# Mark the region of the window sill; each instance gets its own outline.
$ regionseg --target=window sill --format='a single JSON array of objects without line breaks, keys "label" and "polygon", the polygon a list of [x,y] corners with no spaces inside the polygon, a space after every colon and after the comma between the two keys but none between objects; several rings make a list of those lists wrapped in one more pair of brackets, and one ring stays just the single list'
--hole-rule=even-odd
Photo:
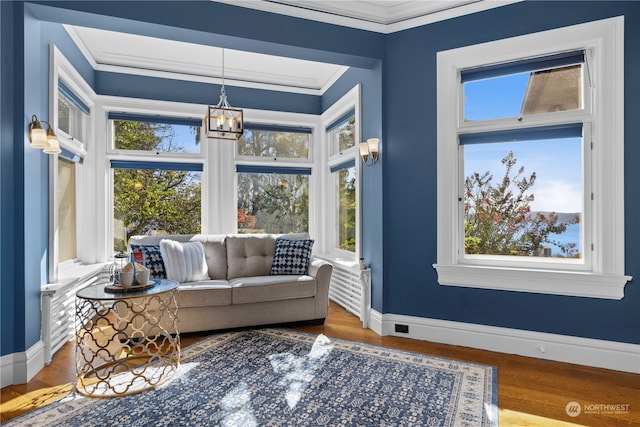
[{"label": "window sill", "polygon": [[633,278],[625,275],[564,271],[523,269],[483,266],[461,265],[446,265],[432,264],[438,274],[438,282],[442,285],[524,292],[559,295],[621,300],[624,296],[624,285]]},{"label": "window sill", "polygon": [[58,290],[79,283],[85,282],[92,278],[100,276],[102,274],[108,275],[108,269],[111,263],[84,264],[78,261],[70,261],[59,264],[58,279],[56,283],[51,283],[41,286],[41,292],[46,293],[54,293]]},{"label": "window sill", "polygon": [[343,267],[351,269],[359,269],[359,264],[355,258],[355,254],[346,252],[342,253],[336,251],[328,253],[314,255],[318,258],[337,264],[341,265]]}]

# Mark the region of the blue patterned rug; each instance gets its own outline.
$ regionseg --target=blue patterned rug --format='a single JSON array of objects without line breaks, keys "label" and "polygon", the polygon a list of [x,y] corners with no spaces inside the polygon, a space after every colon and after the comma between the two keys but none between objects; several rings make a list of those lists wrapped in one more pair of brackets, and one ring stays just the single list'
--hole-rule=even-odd
[{"label": "blue patterned rug", "polygon": [[57,402],[9,421],[6,426],[310,426],[497,426],[497,387],[496,368],[488,366],[335,339],[283,329],[263,329],[215,335],[183,349],[181,365],[176,376],[164,385],[146,392],[119,398],[103,399],[88,398],[73,394]]}]

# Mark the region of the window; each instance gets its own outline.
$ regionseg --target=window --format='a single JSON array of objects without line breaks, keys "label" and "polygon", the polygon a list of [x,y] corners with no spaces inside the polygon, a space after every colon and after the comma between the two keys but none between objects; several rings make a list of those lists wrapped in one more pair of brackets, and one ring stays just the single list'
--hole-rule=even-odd
[{"label": "window", "polygon": [[48,279],[51,284],[66,281],[87,273],[81,266],[95,263],[95,247],[91,243],[94,216],[81,207],[90,203],[91,192],[88,190],[92,183],[90,169],[86,164],[93,161],[86,145],[93,147],[92,110],[95,93],[76,71],[56,47],[52,45],[50,51],[52,60],[50,69],[51,81],[49,99],[50,123],[60,143],[61,153],[56,156],[49,156],[50,205],[49,212],[49,240]]},{"label": "window", "polygon": [[329,146],[329,156],[331,157],[340,154],[356,145],[355,138],[355,110],[350,110],[330,124],[326,129]]},{"label": "window", "polygon": [[354,253],[356,249],[356,184],[355,149],[356,143],[355,136],[355,109],[350,109],[336,119],[325,128],[329,151],[331,179],[330,181],[333,212],[330,216],[333,220],[332,228],[336,234],[334,238],[336,248]]},{"label": "window", "polygon": [[[237,229],[239,233],[292,233],[309,231],[309,178],[311,174],[312,129],[307,127],[253,123],[246,123],[244,135],[236,142],[237,210]],[[276,165],[264,165],[265,158]]]},{"label": "window", "polygon": [[58,158],[58,165],[57,187],[58,215],[58,235],[60,236],[58,248],[58,261],[63,262],[77,258],[76,207],[76,163],[63,158]]},{"label": "window", "polygon": [[310,128],[298,128],[286,126],[247,123],[245,126],[245,131],[242,137],[238,141],[236,155],[240,158],[249,158],[254,157],[259,158],[282,159],[310,159],[310,154],[312,133]]},{"label": "window", "polygon": [[77,170],[81,169],[86,151],[87,130],[90,110],[86,103],[62,79],[58,79],[58,90],[56,100],[57,109],[56,120],[57,133],[62,151],[54,163],[54,169],[57,169],[57,175],[54,180],[56,189],[54,200],[56,213],[53,217],[55,224],[54,244],[56,248],[54,255],[58,263],[74,261],[77,257],[77,235],[78,223],[76,198],[78,191]]},{"label": "window", "polygon": [[266,233],[283,234],[309,231],[309,176],[311,172],[311,168],[281,168],[244,165],[237,165],[237,197],[238,209],[237,228],[239,233]]},{"label": "window", "polygon": [[355,159],[335,166],[331,168],[332,179],[335,190],[334,189],[335,204],[337,207],[336,219],[337,243],[338,248],[344,250],[351,252],[356,252],[356,174]]},{"label": "window", "polygon": [[623,194],[621,190],[623,157],[622,94],[622,19],[616,18],[446,51],[438,53],[438,260],[435,266],[440,284],[607,298],[622,298],[624,285],[630,278],[624,275],[624,261]]},{"label": "window", "polygon": [[117,150],[140,151],[158,153],[200,153],[200,144],[201,120],[197,119],[153,116],[124,113],[109,113],[109,119],[113,121],[115,129],[113,147]]},{"label": "window", "polygon": [[361,141],[358,116],[360,109],[360,87],[356,86],[330,107],[322,116],[324,127],[324,141],[325,165],[324,172],[325,202],[322,210],[325,220],[327,241],[323,249],[325,256],[348,264],[356,262],[360,256],[360,209],[359,205],[360,195],[359,183],[360,163],[357,151],[357,141]]},{"label": "window", "polygon": [[[203,162],[200,156],[189,156],[200,152],[200,132],[201,120],[119,113],[109,113],[113,148],[110,163],[112,172],[113,230],[113,251],[125,250],[131,235],[166,234],[196,234],[202,231],[202,180]],[[137,160],[131,160],[131,156],[119,156],[124,152],[137,152]]]},{"label": "window", "polygon": [[57,104],[58,108],[57,123],[58,133],[63,132],[63,135],[72,140],[75,140],[77,144],[84,148],[84,143],[86,140],[86,134],[87,120],[89,113],[89,108],[69,87],[63,80],[58,80],[58,97]]}]

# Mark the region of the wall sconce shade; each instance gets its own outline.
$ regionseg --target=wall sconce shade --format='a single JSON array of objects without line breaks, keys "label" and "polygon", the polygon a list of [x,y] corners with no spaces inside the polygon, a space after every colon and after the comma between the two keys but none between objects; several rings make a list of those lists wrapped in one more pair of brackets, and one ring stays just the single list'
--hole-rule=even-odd
[{"label": "wall sconce shade", "polygon": [[204,125],[207,138],[211,139],[238,140],[242,135],[244,131],[243,120],[243,110],[231,107],[227,99],[224,80],[224,49],[222,49],[222,83],[220,97],[218,104],[214,106],[209,105],[205,116]]},{"label": "wall sconce shade", "polygon": [[[36,115],[32,115],[32,120],[29,125],[29,137],[32,147],[41,149],[48,154],[59,154],[61,151],[58,140],[50,124],[45,121],[39,121]],[[47,126],[47,131],[45,132],[41,123],[45,123]]]},{"label": "wall sconce shade", "polygon": [[29,137],[32,147],[35,148],[43,149],[48,146],[47,137],[46,133],[43,128],[40,122],[34,114],[31,122],[29,125]]},{"label": "wall sconce shade", "polygon": [[61,153],[61,149],[57,138],[52,128],[50,126],[47,131],[47,147],[44,148],[43,151],[48,154],[57,154]]},{"label": "wall sconce shade", "polygon": [[359,147],[360,153],[362,160],[365,165],[370,166],[378,162],[379,156],[379,138],[371,138],[364,142],[360,143]]}]

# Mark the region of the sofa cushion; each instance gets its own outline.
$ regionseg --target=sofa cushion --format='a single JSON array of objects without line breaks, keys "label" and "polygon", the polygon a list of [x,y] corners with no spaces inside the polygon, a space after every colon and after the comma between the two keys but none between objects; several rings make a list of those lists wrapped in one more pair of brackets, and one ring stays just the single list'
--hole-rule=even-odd
[{"label": "sofa cushion", "polygon": [[189,242],[183,243],[170,240],[162,240],[160,243],[160,248],[165,266],[168,279],[176,281],[179,283],[204,280],[208,280],[207,266],[205,258],[204,251],[200,242]]},{"label": "sofa cushion", "polygon": [[232,289],[229,283],[225,280],[202,280],[204,281],[181,283],[178,288],[178,296],[177,300],[179,309],[191,307],[201,307],[231,305],[232,301]]},{"label": "sofa cushion", "polygon": [[283,237],[276,238],[274,257],[270,271],[270,275],[298,275],[307,273],[313,244],[315,240],[309,239],[298,239],[294,240]]},{"label": "sofa cushion", "polygon": [[200,242],[203,248],[208,269],[208,274],[210,279],[218,279],[222,280],[226,279],[227,271],[227,262],[226,245],[225,241],[226,235],[205,235],[199,234],[192,237],[191,240]]},{"label": "sofa cushion", "polygon": [[239,304],[283,300],[310,297],[316,296],[316,279],[310,276],[303,275],[299,276],[284,275],[282,276],[262,276],[238,278],[228,281],[232,288],[232,304]]},{"label": "sofa cushion", "polygon": [[141,244],[158,245],[163,240],[167,239],[182,242],[188,242],[194,236],[191,234],[179,234],[177,235],[139,235],[131,236],[129,243],[132,244]]},{"label": "sofa cushion", "polygon": [[275,249],[275,237],[270,235],[239,235],[226,237],[227,259],[227,279],[229,280],[241,277],[262,276],[268,276],[270,272]]},{"label": "sofa cushion", "polygon": [[130,253],[140,252],[142,255],[142,264],[150,270],[150,279],[161,279],[166,278],[166,272],[164,263],[162,258],[159,244],[153,244],[149,245],[145,244],[130,244]]}]

